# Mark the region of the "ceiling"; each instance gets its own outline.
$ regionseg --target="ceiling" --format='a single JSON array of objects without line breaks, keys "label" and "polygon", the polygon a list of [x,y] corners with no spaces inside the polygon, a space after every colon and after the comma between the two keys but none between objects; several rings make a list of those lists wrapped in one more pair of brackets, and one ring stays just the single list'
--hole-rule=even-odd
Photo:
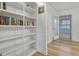
[{"label": "ceiling", "polygon": [[67,10],[70,9],[79,8],[79,2],[49,2],[49,4],[51,4],[53,8],[57,11]]}]

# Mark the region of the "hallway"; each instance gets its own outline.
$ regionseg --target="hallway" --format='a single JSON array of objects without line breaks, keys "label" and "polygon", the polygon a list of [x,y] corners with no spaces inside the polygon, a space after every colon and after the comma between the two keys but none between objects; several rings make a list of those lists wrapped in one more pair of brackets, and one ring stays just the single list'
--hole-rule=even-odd
[{"label": "hallway", "polygon": [[70,41],[61,40],[57,40],[55,41],[54,41],[50,43],[49,42],[48,49],[48,55],[53,56],[79,56],[79,43]]},{"label": "hallway", "polygon": [[[79,2],[43,2],[45,3],[41,2],[0,2],[0,35],[0,56],[47,56],[45,55],[52,56],[72,56],[78,56],[79,54],[79,43],[76,42],[79,42]],[[71,41],[72,39],[72,43]],[[62,40],[59,40],[60,39]]]}]

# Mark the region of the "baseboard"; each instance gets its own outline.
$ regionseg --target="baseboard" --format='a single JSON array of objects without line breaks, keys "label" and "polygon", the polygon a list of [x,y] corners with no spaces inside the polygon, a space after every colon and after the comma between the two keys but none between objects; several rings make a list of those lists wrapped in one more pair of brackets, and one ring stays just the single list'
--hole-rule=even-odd
[{"label": "baseboard", "polygon": [[44,55],[46,55],[46,51],[37,51]]},{"label": "baseboard", "polygon": [[49,42],[48,40],[48,44],[52,42],[54,40],[50,40]]},{"label": "baseboard", "polygon": [[42,51],[44,52],[40,51],[35,50],[35,51],[32,52],[30,56],[34,56],[32,55],[35,54],[37,52],[42,53],[40,54],[46,55],[46,52]]},{"label": "baseboard", "polygon": [[29,56],[31,56],[38,51],[34,50]]},{"label": "baseboard", "polygon": [[71,40],[72,42],[79,43],[79,41],[73,40]]},{"label": "baseboard", "polygon": [[59,36],[55,36],[54,39],[54,40],[58,40],[59,38]]}]

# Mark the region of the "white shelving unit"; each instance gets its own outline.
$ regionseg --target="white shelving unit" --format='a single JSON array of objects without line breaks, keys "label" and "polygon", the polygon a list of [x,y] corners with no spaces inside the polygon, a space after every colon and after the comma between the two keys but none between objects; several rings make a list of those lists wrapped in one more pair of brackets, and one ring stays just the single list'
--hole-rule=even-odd
[{"label": "white shelving unit", "polygon": [[[36,9],[32,7],[36,7],[37,5],[33,2],[26,2],[28,3],[24,2],[0,2],[0,17],[3,16],[9,17],[9,24],[7,25],[3,24],[1,25],[0,23],[0,33],[3,35],[0,35],[0,54],[2,54],[2,56],[21,56],[19,55],[23,56],[27,56],[30,55],[34,52],[36,51],[36,31],[37,25],[36,27],[37,14],[37,10],[36,12],[37,7]],[[14,24],[14,26],[11,21],[13,20],[10,18],[14,17],[15,19],[19,19],[23,21],[23,25]],[[6,6],[5,10],[3,7],[4,7],[3,3],[7,4],[4,6]],[[28,26],[29,21],[30,23]]]}]

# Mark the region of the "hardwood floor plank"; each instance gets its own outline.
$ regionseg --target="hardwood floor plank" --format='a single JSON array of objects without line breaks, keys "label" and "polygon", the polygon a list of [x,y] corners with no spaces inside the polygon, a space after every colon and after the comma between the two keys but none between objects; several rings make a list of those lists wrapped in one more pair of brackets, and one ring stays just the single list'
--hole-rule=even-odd
[{"label": "hardwood floor plank", "polygon": [[58,46],[62,47],[60,46],[67,47],[71,47],[73,49],[79,50],[78,46],[79,47],[78,45],[71,45],[67,43],[57,42],[55,43],[53,43],[49,45],[54,45]]},{"label": "hardwood floor plank", "polygon": [[39,52],[37,52],[32,55],[33,56],[45,56],[45,55]]},{"label": "hardwood floor plank", "polygon": [[52,55],[59,56],[79,56],[79,43],[70,41],[61,40],[57,40],[52,42],[48,45],[48,54],[54,56]]},{"label": "hardwood floor plank", "polygon": [[59,40],[60,42],[69,44],[72,45],[70,44],[78,46],[77,45],[79,46],[79,42],[67,41],[69,40],[65,41],[67,40]]}]

